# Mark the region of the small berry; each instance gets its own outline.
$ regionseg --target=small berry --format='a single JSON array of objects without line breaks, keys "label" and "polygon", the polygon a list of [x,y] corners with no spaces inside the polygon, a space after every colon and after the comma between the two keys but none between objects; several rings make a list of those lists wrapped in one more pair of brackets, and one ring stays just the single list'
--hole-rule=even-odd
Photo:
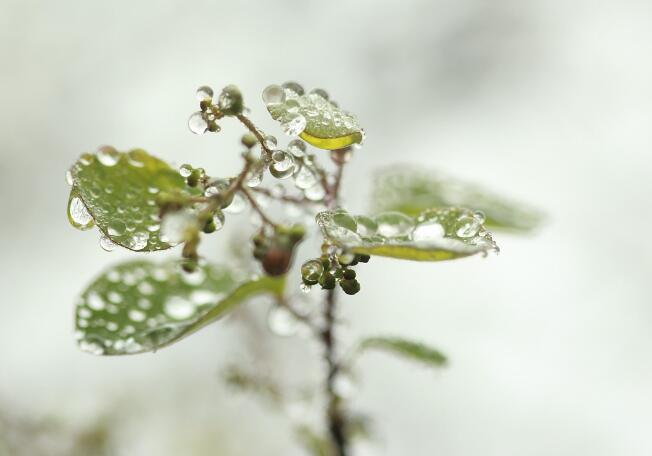
[{"label": "small berry", "polygon": [[356,272],[352,269],[345,269],[343,275],[344,279],[350,280],[351,279],[355,279],[356,277]]},{"label": "small berry", "polygon": [[254,134],[250,133],[246,133],[242,136],[241,141],[241,143],[246,147],[249,149],[253,148],[257,143],[257,139]]},{"label": "small berry", "polygon": [[340,286],[345,293],[349,295],[353,295],[359,292],[360,290],[360,284],[357,280],[353,279],[346,279],[348,280],[344,280],[340,281]]},{"label": "small berry", "polygon": [[335,278],[331,273],[327,272],[321,276],[319,280],[319,284],[321,285],[322,289],[330,290],[335,288],[336,283],[336,279]]},{"label": "small berry", "polygon": [[370,259],[370,255],[364,254],[358,254],[356,258],[357,260],[358,261],[364,263],[368,263]]}]

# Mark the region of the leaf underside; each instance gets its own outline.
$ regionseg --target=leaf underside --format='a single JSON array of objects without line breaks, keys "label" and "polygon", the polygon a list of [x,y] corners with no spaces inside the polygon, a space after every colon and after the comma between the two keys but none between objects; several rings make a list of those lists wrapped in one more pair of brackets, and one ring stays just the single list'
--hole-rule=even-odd
[{"label": "leaf underside", "polygon": [[204,265],[192,273],[183,272],[179,260],[160,263],[138,260],[123,263],[109,269],[102,274],[85,290],[76,306],[76,334],[79,345],[85,351],[100,355],[122,355],[154,351],[171,344],[196,331],[226,314],[249,297],[260,294],[281,294],[284,286],[284,279],[265,276],[254,280],[240,280],[227,268],[215,265]]},{"label": "leaf underside", "polygon": [[377,173],[374,181],[373,198],[373,206],[376,211],[398,211],[411,216],[416,216],[426,209],[450,206],[466,207],[484,212],[486,217],[485,224],[488,228],[524,232],[533,230],[542,222],[543,216],[540,212],[520,203],[499,196],[480,187],[411,166],[393,166]]}]

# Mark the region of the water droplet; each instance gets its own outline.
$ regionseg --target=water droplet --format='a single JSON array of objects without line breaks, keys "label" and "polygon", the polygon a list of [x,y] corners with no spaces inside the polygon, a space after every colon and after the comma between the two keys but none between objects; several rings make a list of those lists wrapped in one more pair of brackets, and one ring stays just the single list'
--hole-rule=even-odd
[{"label": "water droplet", "polygon": [[378,229],[378,225],[372,218],[365,216],[357,216],[354,217],[357,224],[357,232],[360,236],[365,237],[370,237],[376,234]]},{"label": "water droplet", "polygon": [[305,92],[304,88],[299,84],[293,81],[289,81],[284,83],[283,82],[282,87],[287,91],[285,92],[290,91],[293,95],[300,96],[304,94]]},{"label": "water droplet", "polygon": [[130,309],[128,312],[128,316],[132,321],[137,322],[142,322],[146,319],[146,315],[143,311],[136,309]]},{"label": "water droplet", "polygon": [[94,221],[91,215],[82,201],[80,197],[74,196],[69,200],[68,211],[68,217],[71,224],[74,227],[81,230],[86,230],[92,228],[94,225]]},{"label": "water droplet", "polygon": [[186,319],[194,315],[195,311],[195,307],[192,302],[178,296],[172,296],[166,300],[164,306],[164,310],[167,315],[171,318],[178,320]]},{"label": "water droplet", "polygon": [[86,302],[89,308],[99,311],[105,309],[105,303],[103,298],[96,292],[92,291],[86,297]]},{"label": "water droplet", "polygon": [[65,175],[66,181],[69,186],[71,186],[75,183],[74,182],[73,176],[71,170],[67,170]]},{"label": "water droplet", "polygon": [[474,217],[466,215],[461,215],[458,219],[455,226],[455,232],[458,237],[463,238],[470,238],[476,235],[480,229],[481,225],[478,219]]},{"label": "water droplet", "polygon": [[324,270],[322,263],[318,260],[310,260],[303,263],[301,269],[301,273],[304,280],[311,282],[315,282],[319,279],[322,274]]},{"label": "water droplet", "polygon": [[221,211],[217,211],[214,216],[213,219],[216,231],[218,231],[224,227],[225,221],[225,216],[223,212]]},{"label": "water droplet", "polygon": [[247,203],[244,197],[239,193],[235,193],[232,202],[228,206],[223,209],[224,212],[232,214],[238,214],[242,212],[247,207]]},{"label": "water droplet", "polygon": [[283,88],[277,85],[270,85],[263,90],[262,97],[263,100],[266,105],[273,105],[277,104],[284,103],[286,99],[286,94]]},{"label": "water droplet", "polygon": [[311,89],[310,94],[318,95],[319,96],[325,100],[329,100],[329,95],[324,89],[316,88],[312,90]]},{"label": "water droplet", "polygon": [[294,139],[288,143],[288,151],[294,156],[299,158],[304,156],[306,151],[306,145],[304,141],[298,139]]},{"label": "water droplet", "polygon": [[295,185],[299,188],[304,190],[311,187],[317,183],[317,177],[314,171],[309,167],[304,165],[300,168],[298,172],[295,176]]},{"label": "water droplet", "polygon": [[118,220],[112,220],[109,224],[107,229],[109,236],[115,237],[124,234],[126,227],[124,223]]},{"label": "water droplet", "polygon": [[109,237],[103,234],[102,234],[99,241],[101,248],[106,251],[109,252],[113,251],[115,249],[116,245]]},{"label": "water droplet", "polygon": [[292,136],[297,136],[305,130],[307,123],[306,118],[302,114],[296,113],[290,113],[284,117],[281,127],[286,134]]},{"label": "water droplet", "polygon": [[418,242],[425,242],[436,241],[442,239],[445,235],[445,230],[443,226],[438,222],[433,220],[434,221],[428,221],[418,224],[414,229],[411,234],[411,240]]},{"label": "water droplet", "polygon": [[269,328],[273,333],[279,336],[287,337],[296,334],[299,327],[299,324],[295,317],[287,310],[285,308],[276,306],[270,309],[267,320]]},{"label": "water droplet", "polygon": [[182,177],[186,178],[190,176],[192,172],[193,168],[190,164],[184,164],[179,167],[179,172]]},{"label": "water droplet", "polygon": [[290,154],[282,150],[275,150],[272,154],[273,165],[276,171],[282,172],[294,167],[294,160]]},{"label": "water droplet", "polygon": [[413,222],[411,218],[404,214],[399,212],[386,212],[376,215],[374,219],[378,226],[378,232],[381,236],[388,237],[397,237],[407,235],[413,226]]},{"label": "water droplet", "polygon": [[197,111],[190,116],[188,122],[188,126],[191,132],[198,135],[203,134],[208,130],[208,122],[205,120],[203,112]]},{"label": "water droplet", "polygon": [[485,223],[486,217],[484,212],[480,210],[476,210],[473,214],[473,217],[481,224]]},{"label": "water droplet", "polygon": [[271,135],[267,135],[264,140],[264,143],[267,149],[273,150],[276,149],[277,145],[277,138]]},{"label": "water droplet", "polygon": [[103,165],[109,167],[113,166],[117,164],[120,158],[120,154],[114,147],[110,146],[103,146],[98,149],[96,154],[99,162]]},{"label": "water droplet", "polygon": [[134,232],[128,240],[127,245],[130,249],[138,251],[143,249],[147,246],[149,238],[149,232]]},{"label": "water droplet", "polygon": [[211,87],[207,86],[202,86],[197,89],[196,93],[196,97],[198,101],[202,101],[208,99],[212,99],[214,95],[214,93]]}]

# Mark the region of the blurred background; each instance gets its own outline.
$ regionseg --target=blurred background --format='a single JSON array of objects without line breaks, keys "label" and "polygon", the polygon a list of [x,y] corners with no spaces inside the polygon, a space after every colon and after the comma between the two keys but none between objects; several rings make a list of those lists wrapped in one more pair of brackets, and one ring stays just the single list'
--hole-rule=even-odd
[{"label": "blurred background", "polygon": [[[652,453],[652,302],[650,298],[652,195],[652,63],[650,56],[652,5],[649,1],[530,0],[316,1],[59,1],[3,0],[0,4],[0,189],[2,210],[0,280],[0,455],[96,455],[106,445],[116,455],[301,455],[290,430],[301,411],[279,416],[251,396],[234,393],[222,383],[222,367],[232,362],[264,366],[285,379],[316,378],[318,348],[300,337],[261,343],[255,327],[267,303],[247,305],[253,323],[222,322],[154,355],[96,358],[78,350],[72,336],[74,298],[103,267],[132,255],[100,250],[96,231],[81,233],[69,226],[65,212],[69,189],[63,175],[79,154],[107,143],[123,149],[140,146],[171,162],[203,165],[211,175],[231,175],[239,169],[239,126],[225,121],[221,135],[193,136],[186,127],[187,116],[196,109],[195,88],[238,83],[257,124],[283,137],[266,112],[259,95],[266,85],[295,79],[308,87],[325,87],[341,105],[357,114],[367,133],[367,143],[350,164],[344,181],[345,203],[352,211],[366,211],[373,168],[411,161],[477,183],[542,209],[549,217],[540,232],[524,237],[496,234],[502,255],[431,264],[376,259],[362,269],[363,292],[343,303],[344,342],[369,334],[409,335],[440,348],[452,359],[449,368],[435,371],[377,354],[363,358],[353,407],[373,416],[376,439],[357,449],[356,455],[648,455]],[[224,258],[231,236],[248,221],[242,216],[202,250],[214,259]]]}]

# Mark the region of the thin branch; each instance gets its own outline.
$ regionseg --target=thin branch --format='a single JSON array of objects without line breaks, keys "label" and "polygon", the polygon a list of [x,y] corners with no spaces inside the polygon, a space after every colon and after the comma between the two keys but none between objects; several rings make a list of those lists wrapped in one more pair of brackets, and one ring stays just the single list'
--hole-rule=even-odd
[{"label": "thin branch", "polygon": [[263,221],[265,223],[273,228],[277,228],[277,224],[270,219],[264,212],[256,200],[251,194],[251,193],[241,185],[240,190],[245,196],[249,201],[252,207],[259,215]]}]

